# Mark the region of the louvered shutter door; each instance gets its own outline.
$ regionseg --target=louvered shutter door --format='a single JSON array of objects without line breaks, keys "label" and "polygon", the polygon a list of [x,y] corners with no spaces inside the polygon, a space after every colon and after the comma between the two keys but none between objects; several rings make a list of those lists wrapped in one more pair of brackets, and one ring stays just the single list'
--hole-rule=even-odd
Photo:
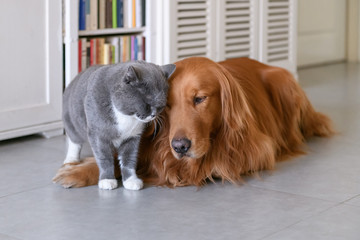
[{"label": "louvered shutter door", "polygon": [[168,15],[169,24],[167,29],[168,33],[165,30],[165,40],[170,49],[165,51],[165,62],[174,62],[181,59],[192,56],[202,56],[212,58],[211,43],[211,26],[212,22],[210,17],[211,13],[211,5],[213,0],[201,0],[197,1],[189,0],[172,0],[168,2],[168,8],[170,11]]},{"label": "louvered shutter door", "polygon": [[246,57],[257,58],[257,50],[256,46],[258,41],[257,34],[258,18],[257,16],[258,0],[222,0],[217,2],[217,16],[218,20],[217,31],[217,60],[222,60],[240,57]]},{"label": "louvered shutter door", "polygon": [[264,0],[260,2],[260,15],[261,19],[260,26],[260,61],[273,65],[283,67],[296,74],[296,8],[297,0]]}]

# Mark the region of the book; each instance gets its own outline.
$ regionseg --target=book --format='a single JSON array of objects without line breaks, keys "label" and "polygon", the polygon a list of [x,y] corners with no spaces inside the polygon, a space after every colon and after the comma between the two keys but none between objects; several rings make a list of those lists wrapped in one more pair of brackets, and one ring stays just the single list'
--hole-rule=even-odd
[{"label": "book", "polygon": [[117,26],[118,28],[122,28],[123,26],[123,0],[117,0]]},{"label": "book", "polygon": [[87,43],[86,38],[81,38],[81,71],[84,71],[87,67]]},{"label": "book", "polygon": [[141,7],[142,11],[142,25],[140,26],[146,26],[146,0],[141,0],[142,4],[142,9]]},{"label": "book", "polygon": [[137,38],[137,59],[140,60],[145,60],[143,59],[143,55],[142,50],[143,52],[142,43],[143,45],[142,37],[143,36],[139,35],[135,38]]},{"label": "book", "polygon": [[117,0],[112,0],[112,28],[117,28]]},{"label": "book", "polygon": [[105,19],[105,28],[112,28],[112,1],[114,0],[106,0],[106,4]]},{"label": "book", "polygon": [[112,64],[116,63],[115,62],[115,46],[114,45],[110,45],[110,55],[111,53],[110,62]]},{"label": "book", "polygon": [[124,22],[124,27],[127,28],[132,28],[132,0],[123,0],[123,10],[124,18],[123,16]]},{"label": "book", "polygon": [[113,37],[108,39],[108,42],[111,43],[112,46],[114,46],[114,50],[113,55],[114,63],[120,62],[119,61],[119,38],[117,37]]},{"label": "book", "polygon": [[118,55],[119,53],[119,62],[123,62],[123,56],[122,58],[123,54],[123,38],[121,37],[119,37],[119,48],[118,53],[119,51]]},{"label": "book", "polygon": [[100,53],[101,55],[100,47],[101,49],[100,42],[100,38],[95,38],[96,44],[96,50],[95,48],[96,52],[96,64],[101,64],[101,60]]},{"label": "book", "polygon": [[136,1],[136,5],[135,12],[136,10],[135,23],[135,27],[142,27],[142,0],[134,0]]},{"label": "book", "polygon": [[90,30],[94,30],[98,29],[98,0],[90,0]]},{"label": "book", "polygon": [[86,0],[80,0],[79,3],[79,30],[86,30],[86,22],[85,24],[86,16]]},{"label": "book", "polygon": [[98,64],[97,63],[96,48],[97,48],[96,41],[96,39],[90,39],[90,66]]},{"label": "book", "polygon": [[99,11],[99,15],[98,19],[99,29],[105,29],[105,14],[106,4],[106,0],[99,0],[99,5],[98,7]]},{"label": "book", "polygon": [[133,46],[134,52],[134,60],[139,60],[138,57],[138,40],[137,36],[133,36],[134,38],[134,48]]},{"label": "book", "polygon": [[78,72],[79,74],[82,70],[82,41],[80,38],[78,41]]},{"label": "book", "polygon": [[146,60],[146,39],[143,35],[142,40],[142,55],[143,53],[142,57],[145,62]]},{"label": "book", "polygon": [[131,27],[134,27],[132,28],[136,27],[136,0],[132,0],[132,16],[131,23]]},{"label": "book", "polygon": [[135,49],[134,40],[134,36],[130,36],[130,47],[129,49],[131,58],[130,56],[130,60],[133,60],[131,61],[135,60]]},{"label": "book", "polygon": [[90,41],[86,41],[86,53],[85,57],[86,61],[86,67],[87,69],[90,65],[90,53],[91,55]]},{"label": "book", "polygon": [[105,39],[103,38],[99,38],[98,41],[98,46],[97,46],[99,50],[98,49],[99,53],[97,64],[105,64],[104,55],[104,49]]},{"label": "book", "polygon": [[90,0],[86,0],[86,19],[85,17],[86,30],[90,30]]},{"label": "book", "polygon": [[103,56],[104,54],[104,64],[109,64],[110,62],[110,44],[108,43],[104,43],[103,54],[104,52]]}]

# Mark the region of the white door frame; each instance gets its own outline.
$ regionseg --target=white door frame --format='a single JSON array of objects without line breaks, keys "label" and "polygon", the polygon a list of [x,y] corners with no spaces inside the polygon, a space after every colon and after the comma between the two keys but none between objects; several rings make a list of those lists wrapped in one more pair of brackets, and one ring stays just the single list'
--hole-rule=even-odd
[{"label": "white door frame", "polygon": [[359,62],[360,60],[360,15],[360,0],[347,0],[347,50],[347,55],[346,57],[347,61],[352,62]]}]

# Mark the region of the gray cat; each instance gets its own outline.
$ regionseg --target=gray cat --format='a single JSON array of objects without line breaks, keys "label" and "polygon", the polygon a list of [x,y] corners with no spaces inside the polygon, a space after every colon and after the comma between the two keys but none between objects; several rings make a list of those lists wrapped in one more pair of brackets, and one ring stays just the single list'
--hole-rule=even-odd
[{"label": "gray cat", "polygon": [[98,187],[102,189],[113,189],[117,187],[117,181],[114,177],[114,152],[118,152],[118,159],[120,163],[123,185],[126,189],[137,190],[143,188],[143,181],[136,176],[137,154],[141,135],[147,123],[155,119],[158,114],[166,107],[168,84],[167,80],[175,70],[175,64],[160,66],[140,61],[111,65],[93,66],[78,75],[65,90],[63,98],[63,120],[68,139],[68,152],[63,164],[79,162],[81,147],[84,142],[88,141],[92,149],[100,171]]}]

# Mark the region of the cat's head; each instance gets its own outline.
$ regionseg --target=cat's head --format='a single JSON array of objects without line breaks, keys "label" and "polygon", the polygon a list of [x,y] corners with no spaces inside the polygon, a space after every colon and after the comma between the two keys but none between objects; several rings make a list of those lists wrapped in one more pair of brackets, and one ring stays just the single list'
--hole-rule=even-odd
[{"label": "cat's head", "polygon": [[117,91],[115,103],[116,106],[123,114],[135,116],[139,121],[148,122],[154,120],[166,106],[168,87],[168,79],[176,69],[175,65],[171,64],[160,66],[154,64],[140,61],[130,63],[125,71],[126,73],[121,80],[120,87]]}]

